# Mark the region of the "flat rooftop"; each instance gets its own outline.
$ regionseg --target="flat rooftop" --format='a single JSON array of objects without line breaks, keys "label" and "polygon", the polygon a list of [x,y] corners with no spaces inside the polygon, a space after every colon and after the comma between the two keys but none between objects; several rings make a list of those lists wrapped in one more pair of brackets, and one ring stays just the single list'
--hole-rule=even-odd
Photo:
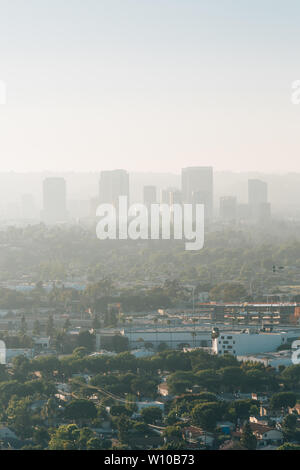
[{"label": "flat rooftop", "polygon": [[292,354],[292,350],[283,350],[285,351],[271,352],[252,354],[246,354],[237,356],[239,359],[239,357],[244,358],[251,358],[264,360],[281,359],[279,358],[287,359],[291,358]]}]

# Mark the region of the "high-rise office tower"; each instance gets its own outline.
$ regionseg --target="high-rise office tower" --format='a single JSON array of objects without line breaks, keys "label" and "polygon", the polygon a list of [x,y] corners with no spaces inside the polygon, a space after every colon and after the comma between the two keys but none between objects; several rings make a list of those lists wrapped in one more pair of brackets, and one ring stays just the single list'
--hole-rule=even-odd
[{"label": "high-rise office tower", "polygon": [[149,207],[153,204],[157,203],[157,188],[154,186],[144,186],[143,191],[143,201],[146,206]]},{"label": "high-rise office tower", "polygon": [[220,218],[224,221],[235,221],[237,217],[237,201],[236,197],[230,196],[226,196],[228,197],[221,197],[220,200]]},{"label": "high-rise office tower", "polygon": [[205,205],[205,215],[206,219],[211,219],[213,215],[213,167],[190,167],[182,169],[182,193],[183,203],[201,203]]},{"label": "high-rise office tower", "polygon": [[119,196],[127,196],[129,203],[129,175],[127,171],[120,169],[119,170],[103,171],[101,172],[99,186],[99,200],[100,204],[107,203],[113,204],[115,208],[118,208]]},{"label": "high-rise office tower", "polygon": [[66,197],[66,183],[64,178],[58,177],[49,177],[44,180],[43,185],[43,219],[45,223],[50,224],[65,222],[67,218]]}]

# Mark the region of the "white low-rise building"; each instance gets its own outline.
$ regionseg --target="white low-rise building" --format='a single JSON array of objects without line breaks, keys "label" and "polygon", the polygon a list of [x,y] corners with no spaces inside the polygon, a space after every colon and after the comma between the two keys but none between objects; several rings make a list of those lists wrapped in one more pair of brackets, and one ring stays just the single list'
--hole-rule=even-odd
[{"label": "white low-rise building", "polygon": [[49,349],[50,347],[50,337],[34,337],[33,340],[34,340],[34,344],[36,349],[40,349],[42,350]]},{"label": "white low-rise building", "polygon": [[241,331],[230,331],[220,332],[212,339],[212,353],[219,355],[230,354],[236,356],[243,356],[247,354],[255,354],[273,351],[276,351],[278,347],[288,342],[288,334],[285,332],[263,332],[256,330],[246,329]]},{"label": "white low-rise building", "polygon": [[278,446],[282,444],[283,440],[283,433],[279,430],[275,428],[268,426],[251,422],[250,421],[250,426],[253,433],[257,439],[257,446],[258,450],[261,447],[269,445],[274,445]]}]

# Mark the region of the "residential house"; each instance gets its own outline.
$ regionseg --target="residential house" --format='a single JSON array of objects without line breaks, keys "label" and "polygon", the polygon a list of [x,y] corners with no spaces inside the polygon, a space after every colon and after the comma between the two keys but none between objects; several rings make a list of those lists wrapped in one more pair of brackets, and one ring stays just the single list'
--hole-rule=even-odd
[{"label": "residential house", "polygon": [[[251,429],[257,440],[257,450],[266,446],[280,446],[283,442],[283,433],[279,430],[274,427],[268,425],[250,422]],[[232,433],[232,437],[240,441],[242,434],[242,430],[235,431],[237,432]]]},{"label": "residential house", "polygon": [[267,393],[259,393],[253,392],[251,395],[251,399],[257,401],[261,403],[267,403],[269,399],[269,397]]},{"label": "residential house", "polygon": [[192,444],[196,444],[200,447],[204,446],[205,447],[212,448],[214,444],[214,437],[211,433],[207,432],[202,429],[198,427],[192,425],[185,428],[183,428],[183,436],[187,443]]},{"label": "residential house", "polygon": [[255,423],[250,423],[250,426],[253,433],[256,437],[258,442],[258,448],[263,446],[270,445],[276,445],[278,446],[282,444],[283,440],[283,433],[279,430],[273,427]]}]

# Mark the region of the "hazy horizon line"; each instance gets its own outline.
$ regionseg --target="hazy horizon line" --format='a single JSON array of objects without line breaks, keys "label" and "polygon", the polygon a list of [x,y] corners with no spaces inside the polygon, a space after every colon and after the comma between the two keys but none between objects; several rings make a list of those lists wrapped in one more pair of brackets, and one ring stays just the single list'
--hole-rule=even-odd
[{"label": "hazy horizon line", "polygon": [[[83,171],[71,170],[32,170],[26,171],[12,170],[0,171],[0,175],[13,174],[25,175],[36,174],[93,174],[100,173],[103,171],[112,171],[121,169],[126,171],[130,174],[152,174],[171,175],[180,176],[182,172],[166,171],[160,171],[148,170],[150,171],[129,170],[125,167],[120,167],[116,168],[94,170],[91,169]],[[193,165],[190,167],[212,167],[214,173],[220,173],[243,174],[261,174],[279,176],[291,175],[292,174],[296,175],[300,175],[300,171],[294,170],[284,171],[274,171],[270,172],[261,170],[223,170],[217,169],[211,165],[201,165],[197,166]],[[184,168],[189,168],[189,166],[185,166]]]}]

